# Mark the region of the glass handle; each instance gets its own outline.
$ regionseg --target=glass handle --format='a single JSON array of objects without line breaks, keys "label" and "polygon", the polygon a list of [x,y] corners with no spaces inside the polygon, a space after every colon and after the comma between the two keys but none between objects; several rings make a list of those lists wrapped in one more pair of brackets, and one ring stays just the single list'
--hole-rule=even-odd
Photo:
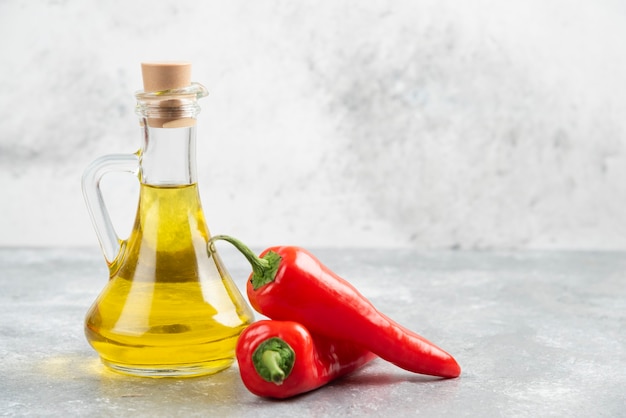
[{"label": "glass handle", "polygon": [[86,169],[82,177],[82,189],[86,204],[102,250],[107,263],[111,265],[118,255],[123,241],[118,237],[105,204],[100,187],[100,181],[105,174],[112,172],[127,172],[138,174],[139,168],[139,158],[138,154],[114,154],[101,157],[92,162]]}]

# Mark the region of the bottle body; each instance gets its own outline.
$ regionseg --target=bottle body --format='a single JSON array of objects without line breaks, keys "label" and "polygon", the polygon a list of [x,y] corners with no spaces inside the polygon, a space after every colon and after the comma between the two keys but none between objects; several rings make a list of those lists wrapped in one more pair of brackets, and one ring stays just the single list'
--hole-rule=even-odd
[{"label": "bottle body", "polygon": [[139,203],[134,227],[118,258],[111,266],[111,277],[105,288],[87,313],[85,325],[86,336],[105,364],[117,371],[129,374],[151,376],[190,376],[214,373],[230,366],[235,359],[234,349],[238,336],[252,320],[252,315],[233,281],[228,275],[217,254],[209,255],[206,250],[209,234],[201,207],[196,184],[177,186],[156,186],[141,184]]}]

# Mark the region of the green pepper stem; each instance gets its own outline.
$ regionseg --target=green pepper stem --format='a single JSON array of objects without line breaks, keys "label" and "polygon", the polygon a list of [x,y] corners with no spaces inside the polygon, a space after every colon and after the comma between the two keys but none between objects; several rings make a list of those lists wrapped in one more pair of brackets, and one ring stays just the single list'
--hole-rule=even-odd
[{"label": "green pepper stem", "polygon": [[252,250],[241,241],[233,237],[226,235],[215,235],[209,241],[209,250],[211,253],[214,241],[221,240],[229,242],[244,255],[251,265],[253,272],[251,280],[254,290],[256,290],[266,284],[272,282],[275,278],[281,259],[279,255],[274,252],[270,251],[262,258],[257,256]]},{"label": "green pepper stem", "polygon": [[281,356],[279,352],[271,350],[269,350],[262,353],[261,360],[267,371],[269,375],[269,380],[276,384],[282,384],[285,378],[285,372],[280,368],[279,363],[281,359]]},{"label": "green pepper stem", "polygon": [[226,235],[217,235],[212,237],[209,241],[210,244],[217,240],[222,240],[231,243],[238,250],[243,254],[250,263],[254,273],[257,274],[263,274],[269,266],[269,261],[259,257],[247,246],[241,241],[233,237]]},{"label": "green pepper stem", "polygon": [[280,338],[276,337],[272,337],[262,342],[261,342],[252,355],[252,361],[256,371],[260,377],[266,381],[280,386],[290,374],[293,368],[295,361],[295,353],[290,345]]}]

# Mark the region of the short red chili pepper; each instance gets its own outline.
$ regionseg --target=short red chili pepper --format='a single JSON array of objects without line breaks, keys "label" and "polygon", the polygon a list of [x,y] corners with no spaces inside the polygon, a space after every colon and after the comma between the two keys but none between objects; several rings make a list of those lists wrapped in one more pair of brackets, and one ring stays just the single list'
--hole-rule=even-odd
[{"label": "short red chili pepper", "polygon": [[301,324],[291,321],[260,320],[247,327],[239,337],[236,349],[236,355],[243,384],[253,393],[259,396],[283,399],[314,390],[338,378],[354,371],[376,358],[373,353],[345,341],[337,341],[323,336],[313,335]]},{"label": "short red chili pepper", "polygon": [[452,356],[426,339],[397,323],[380,312],[348,282],[335,274],[305,249],[291,246],[272,247],[265,250],[258,257],[240,241],[231,237],[222,235],[213,237],[212,241],[220,239],[230,242],[246,256],[253,269],[247,284],[247,295],[254,309],[271,319],[296,321],[305,326],[310,332],[339,340],[345,340],[369,350],[384,359],[406,370],[417,373],[449,378],[458,377],[461,372],[460,366]]}]

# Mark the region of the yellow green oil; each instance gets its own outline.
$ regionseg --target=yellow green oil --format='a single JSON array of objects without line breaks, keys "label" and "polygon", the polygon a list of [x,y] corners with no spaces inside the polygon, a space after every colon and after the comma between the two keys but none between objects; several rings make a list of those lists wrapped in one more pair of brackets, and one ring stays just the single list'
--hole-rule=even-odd
[{"label": "yellow green oil", "polygon": [[142,184],[135,224],[119,255],[110,267],[111,275],[110,280],[87,314],[85,328],[87,338],[107,366],[123,373],[148,376],[191,376],[214,373],[230,366],[234,362],[236,341],[241,331],[253,320],[253,315],[216,253],[208,254],[206,247],[209,235],[195,184],[171,187],[162,187]]}]

